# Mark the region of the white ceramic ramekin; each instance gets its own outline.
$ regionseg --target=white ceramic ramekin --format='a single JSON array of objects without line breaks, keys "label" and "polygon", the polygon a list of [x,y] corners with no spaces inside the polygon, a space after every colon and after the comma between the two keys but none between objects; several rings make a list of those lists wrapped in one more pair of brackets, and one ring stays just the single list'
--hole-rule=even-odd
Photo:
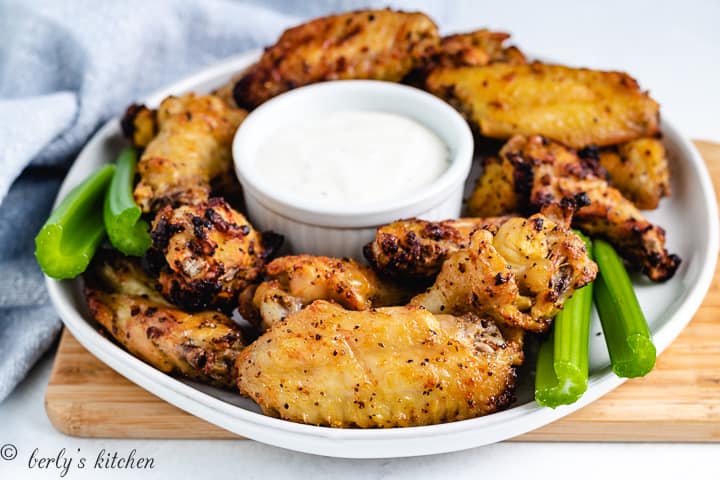
[{"label": "white ceramic ramekin", "polygon": [[[414,88],[394,83],[375,81],[349,80],[322,83],[296,89],[270,100],[252,112],[241,125],[234,138],[233,151],[236,173],[242,185],[250,219],[257,228],[284,234],[292,252],[361,258],[362,246],[372,240],[378,226],[403,218],[416,217],[431,220],[438,220],[460,216],[464,184],[471,167],[473,151],[473,138],[465,120],[451,107],[434,96]],[[447,144],[450,155],[450,166],[443,174],[424,190],[383,205],[356,209],[304,199],[289,191],[283,190],[261,175],[257,157],[258,150],[272,133],[286,125],[298,124],[308,117],[332,112],[353,110],[386,112],[403,115],[413,119],[435,132]],[[380,177],[385,172],[376,172]]]}]

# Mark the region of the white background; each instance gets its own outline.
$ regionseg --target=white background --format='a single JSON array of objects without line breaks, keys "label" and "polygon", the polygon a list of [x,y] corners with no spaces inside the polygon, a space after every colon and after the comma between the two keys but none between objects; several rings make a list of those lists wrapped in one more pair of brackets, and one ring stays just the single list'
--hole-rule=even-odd
[{"label": "white background", "polygon": [[[567,478],[720,478],[720,444],[558,444],[506,443],[451,454],[405,459],[377,460],[338,460],[295,453],[248,441],[91,440],[67,437],[55,431],[45,415],[43,400],[54,351],[49,353],[8,400],[0,405],[0,444],[14,443],[20,452],[16,461],[0,461],[0,480],[27,478],[59,478],[59,470],[40,471],[27,468],[27,460],[35,447],[45,456],[54,456],[62,447],[75,456],[93,457],[103,448],[124,453],[135,448],[139,455],[155,458],[155,469],[141,473],[109,471],[106,478],[273,478],[477,478],[523,477],[535,480]],[[672,118],[688,136],[720,141],[720,1],[563,1],[477,2],[463,0],[432,5],[444,32],[465,30],[485,26],[512,32],[516,43],[526,51],[573,65],[625,70],[637,78],[662,105],[662,114]],[[72,469],[65,478],[104,478],[97,471]]]}]

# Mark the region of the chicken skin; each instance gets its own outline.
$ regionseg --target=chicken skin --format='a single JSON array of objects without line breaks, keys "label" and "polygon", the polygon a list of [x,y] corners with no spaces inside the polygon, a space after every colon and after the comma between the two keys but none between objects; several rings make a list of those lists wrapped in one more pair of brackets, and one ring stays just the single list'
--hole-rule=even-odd
[{"label": "chicken skin", "polygon": [[212,198],[206,202],[194,205],[185,205],[174,209],[168,206],[159,211],[151,226],[152,247],[148,254],[152,268],[159,276],[162,294],[174,304],[191,311],[213,308],[228,312],[236,306],[238,293],[250,284],[258,280],[264,264],[282,243],[282,237],[271,232],[263,233],[256,231],[243,215],[233,209],[222,198]]},{"label": "chicken skin", "polygon": [[121,128],[125,136],[132,144],[136,149],[144,149],[151,142],[158,132],[158,126],[157,111],[140,104],[131,104],[126,110],[121,120]]},{"label": "chicken skin", "polygon": [[524,55],[516,46],[506,46],[506,42],[511,36],[507,33],[482,29],[476,31],[451,35],[442,37],[438,55],[434,57],[438,67],[484,66],[493,63],[506,63],[518,65],[527,63]]},{"label": "chicken skin", "polygon": [[656,138],[643,138],[598,151],[599,163],[608,173],[611,185],[619,190],[623,196],[633,202],[639,209],[650,210],[658,207],[660,199],[671,195],[669,171],[666,152],[661,140]]},{"label": "chicken skin", "polygon": [[632,77],[620,72],[607,72],[536,63],[528,64],[494,63],[484,66],[433,69],[426,82],[428,90],[457,107],[482,136],[505,139],[515,135],[541,135],[576,148],[581,148],[589,145],[606,146],[657,134],[659,130],[659,105],[643,91]]},{"label": "chicken skin", "polygon": [[135,188],[134,197],[144,213],[154,212],[166,205],[196,204],[207,201],[211,192],[211,182],[218,177],[229,174],[232,166],[231,144],[235,131],[247,114],[244,110],[231,108],[219,98],[211,95],[199,95],[191,93],[179,97],[171,96],[164,99],[156,112],[135,104],[129,108],[122,123],[126,134],[136,146],[145,148],[138,164],[138,172],[140,179]]},{"label": "chicken skin", "polygon": [[495,229],[508,220],[509,216],[489,218],[464,218],[432,222],[413,218],[394,222],[377,228],[375,239],[364,247],[364,255],[373,268],[385,276],[413,281],[426,281],[432,278],[439,272],[443,262],[449,255],[468,246],[472,231],[482,228]]},{"label": "chicken skin", "polygon": [[382,281],[373,270],[351,259],[306,255],[280,257],[267,264],[265,271],[266,280],[258,286],[253,285],[241,294],[239,310],[243,317],[254,323],[263,331],[318,299],[331,301],[351,310],[366,310],[373,307],[405,304],[412,295],[407,290],[387,281]]},{"label": "chicken skin", "polygon": [[473,233],[468,247],[451,254],[443,264],[434,284],[425,292],[413,298],[410,304],[424,307],[433,313],[447,313],[455,315],[471,313],[491,318],[500,323],[536,332],[546,331],[566,300],[576,290],[593,281],[597,273],[597,266],[589,257],[583,241],[565,226],[542,214],[536,214],[528,218],[512,218],[499,227],[495,236],[489,230],[478,230]]},{"label": "chicken skin", "polygon": [[519,196],[515,189],[515,167],[511,162],[507,162],[496,156],[482,157],[482,175],[478,178],[474,189],[467,201],[466,207],[468,214],[481,217],[487,215],[500,215],[519,212],[521,208]]},{"label": "chicken skin", "polygon": [[227,388],[234,388],[236,380],[235,358],[244,347],[242,333],[234,322],[220,312],[206,311],[193,314],[187,313],[169,304],[157,293],[155,281],[143,273],[141,268],[128,258],[114,252],[113,254],[95,259],[91,274],[93,288],[88,286],[85,291],[91,315],[114,339],[134,355],[163,372]]},{"label": "chicken skin", "polygon": [[450,35],[441,38],[439,43],[431,52],[420,66],[412,71],[404,78],[402,82],[424,89],[427,76],[436,68],[456,68],[472,66],[481,66],[499,62],[504,63],[521,64],[526,63],[525,57],[519,49],[513,46],[506,46],[504,42],[511,37],[508,33],[491,31],[486,29],[476,31]]},{"label": "chicken skin", "polygon": [[234,98],[238,106],[252,109],[269,99],[293,88],[324,81],[348,79],[370,79],[398,82],[411,70],[422,62],[439,40],[437,27],[429,17],[421,13],[408,13],[386,9],[359,11],[319,18],[285,31],[276,44],[266,49],[260,60],[248,69],[234,86]]},{"label": "chicken skin", "polygon": [[[535,211],[564,198],[583,196],[588,204],[575,211],[572,224],[591,235],[607,238],[619,252],[634,268],[643,272],[653,281],[663,281],[672,277],[680,263],[680,258],[665,249],[665,230],[647,220],[632,202],[628,200],[616,189],[610,186],[598,170],[597,162],[593,158],[583,159],[573,150],[539,136],[528,137],[516,136],[502,148],[498,161],[504,163],[501,169],[486,170],[485,175],[494,175],[493,181],[481,178],[474,195],[491,196],[490,185],[494,191],[513,191],[517,196],[515,206],[518,211]],[[487,203],[469,212],[475,215],[495,215],[508,212],[495,210],[498,204]],[[511,177],[497,174],[498,170],[507,171],[511,169],[513,173]],[[476,191],[485,190],[483,194]]]},{"label": "chicken skin", "polygon": [[522,334],[511,330],[506,335],[491,321],[468,315],[461,317],[434,315],[424,309],[412,306],[379,308],[367,311],[349,311],[336,304],[319,300],[273,326],[237,358],[239,391],[260,405],[264,413],[297,422],[335,427],[406,427],[461,420],[491,413],[510,404],[515,380],[515,366],[522,362]]}]

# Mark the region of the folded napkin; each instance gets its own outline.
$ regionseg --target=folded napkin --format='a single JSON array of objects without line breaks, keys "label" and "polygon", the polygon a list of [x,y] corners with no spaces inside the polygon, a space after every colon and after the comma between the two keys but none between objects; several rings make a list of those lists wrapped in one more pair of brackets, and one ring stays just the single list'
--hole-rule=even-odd
[{"label": "folded napkin", "polygon": [[[34,260],[34,237],[48,215],[61,180],[79,149],[104,121],[121,113],[130,102],[203,66],[245,50],[273,43],[282,30],[309,17],[370,6],[385,7],[388,1],[326,0],[295,2],[290,0],[216,1],[125,0],[118,2],[36,0],[0,1],[0,402],[6,397],[52,343],[60,329],[60,321],[49,302],[41,273]],[[389,2],[400,8],[425,11],[438,20],[443,20],[444,2]]]}]

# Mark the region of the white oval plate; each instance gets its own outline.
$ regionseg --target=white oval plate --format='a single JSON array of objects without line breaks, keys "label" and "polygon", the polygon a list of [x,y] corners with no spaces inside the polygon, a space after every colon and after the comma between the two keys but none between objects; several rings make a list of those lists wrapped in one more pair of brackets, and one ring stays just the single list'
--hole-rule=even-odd
[{"label": "white oval plate", "polygon": [[[501,441],[530,431],[560,418],[599,398],[623,382],[612,373],[602,336],[595,335],[601,330],[596,316],[592,321],[590,377],[587,393],[578,403],[554,410],[540,407],[532,400],[532,367],[521,373],[521,384],[516,394],[518,400],[507,410],[483,417],[439,425],[390,429],[335,429],[299,424],[262,415],[256,404],[237,394],[174,378],[159,371],[134,357],[102,336],[88,313],[79,281],[57,281],[47,278],[47,285],[52,301],[68,329],[93,354],[128,379],[179,408],[247,438],[289,449],[328,456],[356,458],[400,457],[450,452]],[[714,193],[704,162],[695,148],[667,119],[663,119],[662,128],[671,163],[673,196],[663,201],[660,209],[648,213],[648,217],[666,228],[668,235],[668,248],[682,257],[683,263],[673,279],[663,284],[653,284],[640,277],[634,278],[638,296],[648,319],[658,353],[666,348],[692,318],[709,287],[716,264],[718,249],[718,216]],[[97,132],[78,156],[58,194],[59,199],[98,166],[114,160],[124,144],[118,119],[113,119]],[[192,90],[204,92],[217,87],[258,58],[259,52],[251,52],[219,63],[147,97],[146,103],[155,106],[166,96]]]}]

